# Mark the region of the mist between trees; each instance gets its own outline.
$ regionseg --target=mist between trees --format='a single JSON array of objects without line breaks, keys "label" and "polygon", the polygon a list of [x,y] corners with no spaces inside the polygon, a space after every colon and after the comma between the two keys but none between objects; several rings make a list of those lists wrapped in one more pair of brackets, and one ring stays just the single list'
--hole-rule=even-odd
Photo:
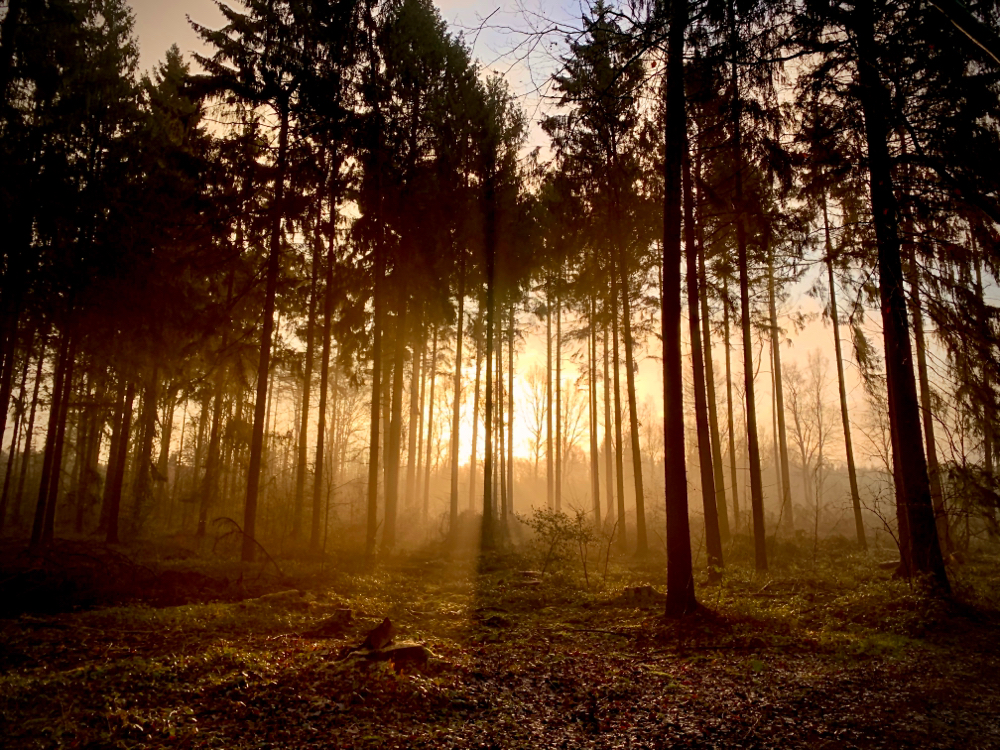
[{"label": "mist between trees", "polygon": [[692,543],[717,572],[735,535],[752,538],[757,570],[767,570],[767,539],[848,536],[861,548],[899,544],[900,573],[920,572],[948,590],[942,552],[997,533],[994,433],[998,373],[996,308],[986,299],[997,278],[997,66],[988,51],[998,11],[991,2],[969,6],[982,23],[969,29],[929,4],[596,3],[566,37],[542,125],[548,154],[525,148],[528,118],[502,75],[486,73],[428,0],[251,0],[223,11],[224,28],[193,27],[212,52],[186,61],[175,46],[150,76],[139,76],[130,9],[122,0],[10,0],[0,12],[2,289],[0,419],[5,459],[0,524],[39,551],[59,536],[98,535],[111,542],[165,534],[208,536],[220,516],[239,526],[244,562],[261,551],[353,549],[367,557],[428,543],[457,546],[472,536],[485,552],[517,539],[530,507],[583,512],[625,554],[667,550],[669,614],[695,608]]}]

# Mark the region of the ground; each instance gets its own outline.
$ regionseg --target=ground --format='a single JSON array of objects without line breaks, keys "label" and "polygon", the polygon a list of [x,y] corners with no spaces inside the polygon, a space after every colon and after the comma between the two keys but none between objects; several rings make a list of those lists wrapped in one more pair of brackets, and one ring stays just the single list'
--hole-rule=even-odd
[{"label": "ground", "polygon": [[[662,591],[665,578],[663,558],[616,560],[584,575],[567,562],[540,573],[541,554],[453,558],[425,551],[383,558],[370,570],[344,560],[314,564],[284,560],[242,569],[203,557],[62,545],[42,561],[9,554],[0,588],[6,608],[0,631],[0,745],[17,747],[434,748],[771,748],[1000,748],[1000,555],[980,550],[950,570],[956,594],[946,600],[927,595],[918,584],[892,580],[874,557],[836,549],[789,559],[766,576],[732,563],[717,586],[698,581],[702,612],[678,622],[662,619],[662,602],[643,585]],[[430,654],[428,663],[401,667],[344,653],[387,616],[397,628],[396,642],[422,644]],[[125,602],[108,607],[109,585],[61,581],[53,596],[51,566],[79,558],[118,581],[131,569]],[[351,624],[323,638],[309,631],[343,608],[352,610]]]}]

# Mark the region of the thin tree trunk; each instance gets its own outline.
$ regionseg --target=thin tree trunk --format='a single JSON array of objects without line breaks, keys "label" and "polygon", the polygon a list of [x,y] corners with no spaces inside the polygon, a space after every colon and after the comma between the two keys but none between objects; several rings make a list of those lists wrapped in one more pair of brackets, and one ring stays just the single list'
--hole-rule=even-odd
[{"label": "thin tree trunk", "polygon": [[423,349],[421,354],[422,358],[420,392],[420,408],[418,431],[416,482],[415,508],[422,512],[422,504],[421,500],[423,487],[425,446],[426,405],[428,386],[428,374],[429,367],[427,347],[427,334],[425,329],[422,343]]},{"label": "thin tree trunk", "polygon": [[381,286],[384,273],[384,264],[381,245],[376,243],[373,291],[373,338],[372,383],[370,415],[369,464],[368,476],[367,503],[366,554],[369,559],[374,557],[376,548],[378,489],[378,475],[381,407],[381,374],[382,368],[381,355],[382,309],[383,303]]},{"label": "thin tree trunk", "polygon": [[704,365],[702,357],[702,340],[699,310],[699,293],[692,190],[689,158],[684,158],[682,184],[684,204],[684,228],[690,341],[691,345],[695,412],[704,515],[706,544],[710,580],[717,580],[724,563],[718,512],[708,418]]},{"label": "thin tree trunk", "polygon": [[493,380],[494,329],[495,311],[495,280],[497,235],[496,216],[496,186],[494,181],[493,164],[489,163],[485,177],[483,200],[484,204],[485,249],[486,253],[486,338],[485,429],[485,457],[484,474],[483,517],[481,533],[481,551],[489,551],[495,547],[494,514],[492,498],[493,490]]},{"label": "thin tree trunk", "polygon": [[24,415],[27,378],[33,346],[33,337],[29,337],[29,343],[24,356],[21,375],[18,400],[20,407],[16,411],[12,435],[5,472],[2,494],[0,498],[0,533],[3,529],[9,498],[9,493],[13,470],[19,450],[22,420]]},{"label": "thin tree trunk", "polygon": [[500,502],[499,506],[500,516],[500,528],[502,534],[507,530],[507,489],[505,424],[505,401],[503,363],[504,349],[502,323],[504,312],[500,311],[498,318],[496,370],[497,398],[497,451],[498,455],[497,462],[499,478],[499,490]]},{"label": "thin tree trunk", "polygon": [[454,364],[453,409],[451,443],[450,449],[451,463],[449,520],[449,533],[453,542],[457,531],[458,514],[460,425],[462,390],[461,376],[462,368],[462,353],[464,318],[465,284],[465,257],[463,253],[460,265],[458,296],[458,314],[456,322],[456,344]]},{"label": "thin tree trunk", "polygon": [[[772,458],[776,493],[780,501],[783,496],[780,455],[778,442],[777,399],[777,389],[775,385],[775,361],[774,357],[775,341],[771,337],[769,345],[769,356],[771,367],[771,394],[772,398],[770,403],[772,414]],[[803,502],[808,501],[808,491],[804,486],[803,491]],[[784,518],[783,506],[779,515],[779,520]]]},{"label": "thin tree trunk", "polygon": [[588,349],[588,405],[589,409],[591,482],[592,504],[594,525],[599,528],[602,520],[601,513],[599,455],[599,449],[597,431],[598,420],[597,399],[597,382],[596,307],[593,288],[590,297]]},{"label": "thin tree trunk", "polygon": [[66,363],[66,370],[63,380],[62,395],[60,401],[60,407],[55,413],[54,417],[57,421],[51,479],[48,490],[48,498],[46,502],[42,543],[45,547],[51,545],[54,538],[54,527],[55,513],[62,477],[63,456],[65,444],[65,438],[69,420],[70,400],[72,394],[77,342],[75,338],[71,338]]},{"label": "thin tree trunk", "polygon": [[[334,302],[333,270],[335,259],[334,243],[335,235],[331,229],[324,279],[322,343],[320,370],[320,385],[316,451],[315,455],[310,538],[310,549],[314,554],[320,550],[321,507],[324,466],[324,451],[327,429],[327,415],[328,389],[331,354],[331,325]],[[370,539],[372,546],[367,552],[369,556],[374,553],[374,537]]]},{"label": "thin tree trunk", "polygon": [[614,376],[614,414],[615,436],[615,465],[616,469],[618,530],[617,544],[619,552],[623,554],[627,551],[627,532],[625,520],[625,507],[622,428],[621,422],[622,410],[621,404],[619,342],[617,277],[612,266],[612,285],[611,289],[612,299],[611,309],[612,315],[613,366]]},{"label": "thin tree trunk", "polygon": [[280,263],[282,224],[288,141],[289,117],[288,109],[285,105],[281,110],[275,186],[270,221],[270,245],[267,268],[265,298],[259,360],[257,371],[257,390],[251,441],[243,525],[242,562],[253,562],[256,555],[256,521],[263,449],[264,432],[271,358],[271,347],[274,324],[275,303]]},{"label": "thin tree trunk", "polygon": [[790,487],[790,478],[786,426],[785,422],[779,330],[778,326],[773,261],[774,256],[773,247],[768,246],[768,293],[771,336],[773,351],[774,381],[775,400],[776,404],[777,437],[779,449],[782,497],[782,514],[786,517],[789,529],[794,533],[794,518]]},{"label": "thin tree trunk", "polygon": [[[983,453],[983,467],[987,480],[993,482],[995,466],[994,443],[994,423],[995,413],[990,368],[985,366],[982,370],[982,390],[987,396],[984,400],[982,413]],[[978,323],[981,327],[985,325],[983,318],[982,311],[986,309],[984,302],[980,260],[977,257],[975,261],[977,278],[975,291],[979,305]],[[987,532],[991,537],[995,537],[997,533],[997,526],[994,508],[987,507],[984,514],[987,522]],[[976,253],[976,245],[975,236],[971,235],[971,252]],[[950,544],[949,536],[945,534],[944,538],[946,547]],[[944,515],[942,506],[942,515],[945,519],[945,527],[947,530],[947,519]],[[988,360],[989,354],[988,350],[983,358]]]},{"label": "thin tree trunk", "polygon": [[424,468],[423,507],[423,518],[426,522],[429,517],[430,495],[431,458],[434,429],[434,415],[438,340],[438,329],[435,324],[432,336],[432,353],[429,365],[430,373],[430,381],[426,439],[426,459]]},{"label": "thin tree trunk", "polygon": [[25,445],[19,475],[17,489],[13,499],[12,524],[16,526],[20,524],[20,518],[25,482],[30,469],[31,450],[38,399],[46,350],[48,341],[47,331],[40,336],[40,348],[34,377],[31,404],[25,440]]},{"label": "thin tree trunk", "polygon": [[[708,410],[714,483],[721,538],[723,544],[730,543],[731,533],[725,489],[724,469],[717,411],[712,341],[704,242],[704,232],[701,220],[701,192],[696,190],[696,197],[693,201],[693,210],[697,209],[695,220],[695,240],[698,258],[698,277],[700,288],[700,300],[703,325],[703,345],[708,403]],[[701,170],[701,157],[699,152],[694,164],[696,178],[700,180]]]},{"label": "thin tree trunk", "polygon": [[751,491],[751,503],[755,548],[755,565],[758,572],[767,570],[762,484],[755,397],[750,304],[749,297],[749,276],[746,229],[743,200],[743,168],[741,106],[736,50],[736,19],[733,0],[729,0],[729,12],[732,50],[733,130],[732,140],[735,165],[735,192],[734,196],[740,289],[747,438]]},{"label": "thin tree trunk", "polygon": [[826,196],[824,192],[822,203],[825,237],[825,243],[830,299],[830,310],[833,329],[838,377],[838,383],[840,406],[845,443],[845,449],[852,504],[858,542],[862,550],[867,550],[867,544],[861,509],[860,497],[857,478],[848,410],[846,383],[841,342],[839,334],[839,315],[836,298],[836,289],[833,264],[833,251]]},{"label": "thin tree trunk", "polygon": [[108,479],[111,483],[106,539],[107,544],[119,544],[119,522],[122,491],[127,461],[129,439],[131,427],[135,388],[134,383],[130,380],[127,384],[124,398],[117,450],[114,475]]},{"label": "thin tree trunk", "polygon": [[514,481],[513,425],[514,413],[514,346],[515,340],[514,331],[515,321],[514,306],[512,302],[509,313],[508,348],[508,394],[507,401],[508,405],[507,468],[507,506],[508,515],[513,515]]},{"label": "thin tree trunk", "polygon": [[417,438],[421,431],[420,423],[422,416],[422,404],[423,362],[426,355],[426,341],[422,334],[423,327],[422,320],[422,314],[418,314],[418,319],[414,326],[414,330],[419,338],[419,352],[415,344],[411,367],[410,398],[410,410],[408,428],[406,495],[407,506],[412,507],[416,504],[416,480],[420,454],[417,445]]},{"label": "thin tree trunk", "polygon": [[111,507],[111,497],[113,493],[113,478],[117,470],[122,422],[125,407],[124,403],[126,392],[126,380],[120,373],[114,403],[114,410],[111,417],[112,421],[112,429],[111,440],[105,474],[101,511],[98,532],[106,534]]},{"label": "thin tree trunk", "polygon": [[[228,369],[223,358],[228,347],[229,326],[224,329],[219,353],[220,357],[217,366],[214,387],[212,420],[210,431],[208,451],[202,496],[202,503],[197,532],[197,536],[201,537],[205,535],[208,510],[216,503],[218,482],[222,408],[224,399],[224,390]],[[234,274],[230,273],[227,297],[227,308],[231,297]],[[297,530],[293,526],[293,534]]]},{"label": "thin tree trunk", "polygon": [[[162,418],[162,427],[158,458],[156,466],[158,475],[157,503],[162,513],[167,497],[170,447],[177,401],[177,394],[175,386],[171,383],[168,387],[168,392]],[[97,428],[94,443],[91,448],[91,470],[96,475],[97,456],[99,452],[100,432],[100,419],[95,417],[95,424]],[[101,391],[103,395],[104,387],[102,383]]]},{"label": "thin tree trunk", "polygon": [[914,376],[899,243],[897,206],[893,188],[891,161],[888,150],[887,93],[880,79],[874,35],[874,11],[870,5],[862,4],[854,9],[858,58],[859,97],[864,115],[868,155],[872,213],[878,247],[879,285],[882,311],[887,377],[890,388],[890,429],[896,435],[895,446],[899,448],[902,488],[909,530],[912,563],[917,572],[930,575],[942,592],[949,592],[950,588],[937,534],[920,423],[920,411]]},{"label": "thin tree trunk", "polygon": [[306,475],[308,471],[307,452],[309,418],[313,370],[315,328],[317,308],[318,280],[323,250],[316,226],[315,232],[311,273],[309,302],[306,331],[306,348],[303,369],[303,378],[300,421],[298,434],[296,478],[293,517],[291,536],[297,539],[301,532],[304,504]]},{"label": "thin tree trunk", "polygon": [[630,419],[630,431],[636,511],[636,531],[637,545],[636,554],[643,557],[648,551],[648,545],[645,518],[642,462],[639,438],[639,422],[637,410],[633,350],[633,341],[631,331],[631,317],[629,283],[628,273],[624,259],[620,250],[618,254],[624,340],[626,360],[626,380]]},{"label": "thin tree trunk", "polygon": [[63,332],[59,352],[56,359],[52,397],[46,434],[46,440],[38,496],[32,528],[31,549],[37,549],[44,545],[44,530],[51,483],[53,482],[53,472],[59,468],[53,468],[59,420],[62,410],[62,403],[65,376],[68,369],[69,339],[69,330]]},{"label": "thin tree trunk", "polygon": [[663,358],[664,418],[664,460],[667,551],[667,593],[665,616],[679,617],[693,612],[698,607],[695,597],[689,526],[684,435],[683,384],[681,350],[681,191],[682,162],[686,139],[686,108],[684,90],[684,44],[688,10],[686,2],[671,3],[668,36],[666,99],[663,217],[663,290],[661,296],[661,327]]},{"label": "thin tree trunk", "polygon": [[152,455],[153,439],[155,435],[156,405],[158,400],[159,366],[153,363],[145,384],[140,417],[140,430],[136,458],[136,473],[133,484],[132,535],[136,536],[140,531],[145,505],[152,502]]},{"label": "thin tree trunk", "polygon": [[615,477],[612,438],[610,368],[609,370],[609,325],[605,318],[603,329],[602,343],[603,353],[603,376],[604,392],[603,396],[604,416],[604,441],[607,508],[607,522],[613,525],[616,511],[615,490]]},{"label": "thin tree trunk", "polygon": [[732,389],[731,353],[730,340],[730,302],[728,290],[728,277],[724,275],[724,299],[723,304],[724,326],[725,358],[727,409],[728,447],[730,463],[730,475],[733,497],[734,530],[738,531],[740,526],[739,486],[735,446],[735,431],[734,408]]},{"label": "thin tree trunk", "polygon": [[553,471],[553,388],[552,377],[553,367],[552,344],[552,319],[553,307],[551,274],[547,277],[546,292],[546,301],[547,305],[546,318],[546,438],[546,463],[547,505],[550,510],[555,510],[554,476]]},{"label": "thin tree trunk", "polygon": [[562,299],[561,295],[562,273],[562,263],[560,260],[559,275],[559,288],[556,293],[556,327],[555,360],[555,489],[554,499],[556,512],[561,512],[563,468],[563,429],[561,365],[561,347],[562,343],[561,330],[561,311]]},{"label": "thin tree trunk", "polygon": [[383,534],[383,545],[388,550],[395,548],[397,513],[402,421],[402,399],[405,352],[405,338],[407,311],[408,306],[405,295],[401,295],[400,306],[395,322],[396,328],[395,335],[390,424],[388,440],[388,479],[385,491],[385,526]]},{"label": "thin tree trunk", "polygon": [[481,388],[481,382],[482,360],[480,347],[481,329],[481,311],[477,317],[475,325],[476,361],[476,379],[473,409],[473,428],[470,461],[470,491],[469,498],[471,511],[475,511],[476,496],[476,480],[478,467],[477,446],[479,419],[479,411]]},{"label": "thin tree trunk", "polygon": [[[924,434],[930,491],[940,543],[944,552],[950,550],[950,542],[947,516],[944,505],[944,498],[940,475],[940,469],[937,455],[931,392],[929,382],[919,276],[912,245],[910,243],[906,269],[911,290],[911,314],[913,322],[922,423]],[[981,290],[981,277],[979,267],[977,262],[977,290]]]}]

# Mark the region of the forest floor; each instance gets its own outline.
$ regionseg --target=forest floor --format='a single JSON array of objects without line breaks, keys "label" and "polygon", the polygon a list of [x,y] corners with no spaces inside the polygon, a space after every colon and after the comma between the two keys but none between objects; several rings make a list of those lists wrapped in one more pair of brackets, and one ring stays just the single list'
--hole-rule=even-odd
[{"label": "forest floor", "polygon": [[[955,597],[934,600],[877,565],[874,557],[834,549],[787,557],[768,577],[731,563],[719,585],[697,585],[703,612],[675,623],[662,619],[662,601],[642,585],[664,590],[664,559],[613,559],[606,570],[537,572],[538,559],[515,555],[461,559],[416,552],[382,560],[372,572],[344,560],[323,565],[280,560],[281,576],[258,564],[235,584],[236,565],[149,548],[117,550],[63,542],[51,555],[102,571],[87,584],[62,579],[45,600],[25,595],[53,579],[39,572],[47,564],[7,553],[0,570],[0,746],[14,747],[427,748],[773,748],[1000,748],[1000,553],[984,548],[950,570]],[[431,657],[410,666],[340,655],[388,616],[398,630],[395,642],[421,644]],[[127,595],[117,605],[96,595],[99,580],[114,580]],[[348,608],[351,622],[320,637],[314,627]]]}]

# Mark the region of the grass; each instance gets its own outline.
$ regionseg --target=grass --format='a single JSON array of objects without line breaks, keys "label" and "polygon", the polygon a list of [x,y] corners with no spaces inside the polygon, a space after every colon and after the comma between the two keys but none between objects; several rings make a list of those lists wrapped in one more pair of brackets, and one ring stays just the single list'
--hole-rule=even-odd
[{"label": "grass", "polygon": [[[772,551],[773,572],[758,575],[742,561],[737,544],[719,584],[697,583],[702,612],[680,621],[663,621],[659,605],[632,607],[622,595],[628,587],[666,584],[663,558],[611,558],[606,575],[584,574],[571,549],[539,576],[539,548],[482,559],[440,557],[431,550],[384,559],[370,571],[350,561],[322,566],[282,559],[283,579],[268,571],[252,582],[192,596],[193,601],[162,607],[134,601],[61,613],[31,614],[0,621],[0,731],[5,747],[138,747],[163,745],[199,747],[472,747],[495,741],[502,747],[594,746],[670,747],[693,743],[761,747],[1000,745],[1000,690],[997,686],[1000,550],[984,548],[951,572],[956,594],[946,601],[927,596],[917,584],[893,579],[870,558],[831,543],[817,558],[790,545]],[[434,654],[426,670],[398,675],[388,664],[366,665],[336,657],[385,616],[398,625],[401,640],[422,643]],[[202,559],[142,559],[148,548],[134,562],[152,569],[239,579],[233,564]],[[355,623],[336,638],[312,638],[299,635],[340,607],[352,609]],[[297,588],[303,594],[262,600],[259,594]],[[950,720],[948,733],[920,718],[934,715]]]}]

